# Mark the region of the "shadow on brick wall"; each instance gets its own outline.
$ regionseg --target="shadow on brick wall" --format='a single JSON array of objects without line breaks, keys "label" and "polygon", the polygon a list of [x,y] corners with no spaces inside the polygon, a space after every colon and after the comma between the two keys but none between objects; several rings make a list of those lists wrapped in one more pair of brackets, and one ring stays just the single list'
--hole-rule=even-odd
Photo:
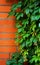
[{"label": "shadow on brick wall", "polygon": [[9,0],[9,3],[13,3],[13,4],[18,2],[18,0]]}]

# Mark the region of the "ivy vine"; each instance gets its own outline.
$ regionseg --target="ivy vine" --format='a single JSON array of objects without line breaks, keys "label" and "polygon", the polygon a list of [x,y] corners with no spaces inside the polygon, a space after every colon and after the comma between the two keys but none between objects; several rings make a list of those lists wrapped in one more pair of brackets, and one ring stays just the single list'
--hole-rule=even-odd
[{"label": "ivy vine", "polygon": [[[20,49],[22,54],[24,58],[24,61],[28,61],[30,64],[31,65],[40,65],[40,0],[19,0],[18,3],[12,5],[11,10],[9,13],[9,16],[15,16],[16,18],[16,26],[18,29],[17,33],[16,34],[16,40],[19,45],[20,45]],[[18,8],[19,12],[17,10]],[[19,37],[20,37],[20,38],[19,39]]]}]

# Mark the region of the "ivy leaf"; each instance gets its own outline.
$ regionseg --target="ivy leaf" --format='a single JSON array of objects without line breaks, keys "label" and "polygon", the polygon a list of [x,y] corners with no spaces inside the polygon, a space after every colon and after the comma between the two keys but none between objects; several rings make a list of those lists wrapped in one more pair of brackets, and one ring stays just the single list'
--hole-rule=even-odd
[{"label": "ivy leaf", "polygon": [[39,8],[33,12],[32,15],[34,15],[39,12]]},{"label": "ivy leaf", "polygon": [[12,11],[8,13],[10,17],[11,16],[15,15],[16,14]]},{"label": "ivy leaf", "polygon": [[20,62],[20,64],[24,62],[23,58],[21,58],[18,62],[19,64]]},{"label": "ivy leaf", "polygon": [[16,4],[12,5],[11,10],[15,11],[16,10],[18,9],[16,8],[20,8],[22,4],[21,0],[20,2],[19,2]]},{"label": "ivy leaf", "polygon": [[32,30],[35,31],[36,25],[35,23],[32,27]]},{"label": "ivy leaf", "polygon": [[23,17],[23,13],[19,13],[17,17],[15,18],[18,20],[21,18],[19,17]]},{"label": "ivy leaf", "polygon": [[23,39],[20,39],[19,41],[20,45],[23,41]]},{"label": "ivy leaf", "polygon": [[29,14],[30,10],[29,9],[25,9],[25,11],[23,11],[27,14],[25,15]]},{"label": "ivy leaf", "polygon": [[17,17],[19,15],[18,11],[15,15]]},{"label": "ivy leaf", "polygon": [[39,26],[40,28],[40,24],[39,22]]},{"label": "ivy leaf", "polygon": [[35,36],[33,40],[34,43],[37,42],[37,38]]},{"label": "ivy leaf", "polygon": [[19,28],[18,31],[18,33],[23,32],[25,30],[23,28]]},{"label": "ivy leaf", "polygon": [[22,49],[23,48],[25,47],[25,43],[24,41],[21,45]]},{"label": "ivy leaf", "polygon": [[40,38],[40,32],[38,35],[38,38]]},{"label": "ivy leaf", "polygon": [[30,36],[30,34],[28,33],[26,34],[24,34],[23,37],[25,40],[25,36],[26,38]]},{"label": "ivy leaf", "polygon": [[33,36],[30,38],[30,42],[33,42],[34,37]]},{"label": "ivy leaf", "polygon": [[29,23],[30,22],[26,19],[25,18],[22,22],[23,25],[25,25]]},{"label": "ivy leaf", "polygon": [[18,63],[17,65],[22,65],[22,63]]},{"label": "ivy leaf", "polygon": [[26,46],[27,48],[30,44],[30,41],[28,39],[26,42]]},{"label": "ivy leaf", "polygon": [[6,64],[9,65],[12,63],[11,60],[8,60]]},{"label": "ivy leaf", "polygon": [[31,16],[31,21],[34,21],[40,19],[40,15],[34,15],[36,16]]}]

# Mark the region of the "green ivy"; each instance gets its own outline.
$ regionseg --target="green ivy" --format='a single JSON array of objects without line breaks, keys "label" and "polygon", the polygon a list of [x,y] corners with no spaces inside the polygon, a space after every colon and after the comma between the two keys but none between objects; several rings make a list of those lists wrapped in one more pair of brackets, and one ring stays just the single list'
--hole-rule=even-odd
[{"label": "green ivy", "polygon": [[[19,0],[17,4],[13,4],[11,8],[11,11],[9,12],[9,16],[15,16],[16,18],[16,26],[18,29],[17,33],[15,34],[17,34],[16,39],[16,40],[19,44],[20,45],[20,49],[23,55],[24,58],[25,56],[24,61],[28,60],[28,62],[32,65],[32,64],[35,65],[40,65],[40,0]],[[22,10],[19,12],[15,11],[19,8]],[[19,38],[20,35],[21,38]],[[25,51],[26,51],[26,52],[25,53]]]},{"label": "green ivy", "polygon": [[12,58],[8,60],[7,61],[6,65],[23,65],[23,61],[24,62],[22,54],[18,52],[16,52],[12,54]]}]

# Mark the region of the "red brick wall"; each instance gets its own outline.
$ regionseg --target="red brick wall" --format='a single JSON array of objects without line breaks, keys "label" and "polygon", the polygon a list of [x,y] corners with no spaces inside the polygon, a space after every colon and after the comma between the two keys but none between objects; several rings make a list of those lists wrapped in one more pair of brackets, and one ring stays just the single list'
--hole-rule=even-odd
[{"label": "red brick wall", "polygon": [[10,0],[12,1],[8,3],[8,2],[5,1],[7,0],[0,0],[0,65],[6,65],[6,61],[9,57],[10,59],[10,54],[17,51],[18,50],[16,45],[15,44],[15,37],[16,37],[15,33],[17,30],[15,27],[15,17],[14,16],[12,17],[8,17],[7,19],[8,13],[10,10],[12,4],[18,1],[16,0],[12,0],[14,1]]}]

